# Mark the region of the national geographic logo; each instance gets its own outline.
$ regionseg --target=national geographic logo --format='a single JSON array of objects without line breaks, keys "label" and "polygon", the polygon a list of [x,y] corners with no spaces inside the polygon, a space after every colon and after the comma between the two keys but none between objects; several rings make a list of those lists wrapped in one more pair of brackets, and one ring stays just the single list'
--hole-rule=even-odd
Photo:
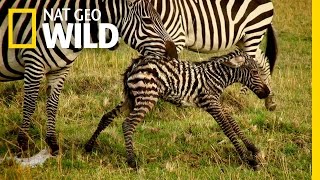
[{"label": "national geographic logo", "polygon": [[[69,48],[72,39],[73,39],[75,48],[111,48],[117,44],[119,37],[119,33],[117,28],[115,25],[108,23],[98,23],[99,32],[97,32],[99,43],[91,43],[90,21],[99,21],[101,18],[101,14],[100,10],[96,9],[91,10],[89,9],[78,9],[73,12],[74,17],[77,21],[77,23],[67,23],[65,27],[62,26],[62,23],[50,23],[43,23],[41,24],[43,32],[46,45],[47,48],[55,48],[58,38],[62,48]],[[36,19],[36,9],[9,9],[8,16],[8,48],[36,48],[36,38],[37,34]],[[27,44],[14,44],[14,38],[13,15],[16,13],[31,13],[32,21],[31,19],[32,32],[31,43]],[[59,8],[55,10],[51,9],[43,9],[44,21],[46,22],[47,19],[53,22],[59,20],[59,22],[68,22],[68,12],[72,9],[68,8]],[[112,36],[110,42],[106,43],[106,35],[107,29],[111,31]],[[71,36],[74,31],[74,37]]]}]

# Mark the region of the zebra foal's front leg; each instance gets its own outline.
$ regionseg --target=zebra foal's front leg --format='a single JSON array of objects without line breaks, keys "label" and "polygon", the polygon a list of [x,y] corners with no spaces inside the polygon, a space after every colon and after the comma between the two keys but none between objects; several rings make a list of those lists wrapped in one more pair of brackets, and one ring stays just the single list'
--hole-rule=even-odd
[{"label": "zebra foal's front leg", "polygon": [[92,136],[86,144],[85,147],[86,152],[91,152],[93,148],[93,146],[96,140],[99,135],[114,119],[120,113],[121,113],[122,108],[124,104],[122,101],[120,104],[115,107],[115,108],[103,115],[103,116],[100,121],[96,130]]},{"label": "zebra foal's front leg", "polygon": [[244,135],[239,126],[235,121],[229,114],[225,113],[225,117],[228,119],[229,123],[233,129],[234,131],[244,144],[246,146],[247,150],[249,150],[252,154],[253,159],[257,162],[257,166],[256,164],[253,168],[256,170],[258,169],[261,162],[264,159],[263,156],[258,148]]},{"label": "zebra foal's front leg", "polygon": [[198,106],[202,108],[208,112],[216,121],[221,128],[224,133],[230,140],[236,149],[242,160],[252,167],[252,168],[256,169],[258,165],[258,163],[254,157],[243,147],[239,141],[238,141],[236,132],[234,130],[229,122],[229,120],[225,117],[223,109],[220,103],[216,99],[209,96],[205,96],[199,100]]},{"label": "zebra foal's front leg", "polygon": [[47,95],[48,97],[46,105],[47,117],[48,118],[47,125],[46,142],[50,148],[51,149],[51,153],[53,156],[58,155],[59,151],[59,147],[56,138],[55,126],[56,122],[56,116],[58,105],[59,100],[59,96],[63,87],[64,82],[67,75],[68,75],[69,69],[68,67],[55,72],[51,74],[47,74],[48,84]]},{"label": "zebra foal's front leg", "polygon": [[231,126],[233,130],[242,141],[245,145],[247,149],[251,152],[252,152],[252,155],[256,156],[260,151],[248,138],[244,135],[239,126],[235,121],[229,114],[225,113],[224,115],[229,122],[229,123]]},{"label": "zebra foal's front leg", "polygon": [[33,62],[29,62],[27,60],[25,64],[24,85],[24,93],[23,114],[23,121],[17,138],[18,144],[22,152],[28,150],[28,133],[30,125],[30,119],[35,110],[38,94],[39,92],[40,82],[44,75],[43,70],[44,68],[40,65]]}]

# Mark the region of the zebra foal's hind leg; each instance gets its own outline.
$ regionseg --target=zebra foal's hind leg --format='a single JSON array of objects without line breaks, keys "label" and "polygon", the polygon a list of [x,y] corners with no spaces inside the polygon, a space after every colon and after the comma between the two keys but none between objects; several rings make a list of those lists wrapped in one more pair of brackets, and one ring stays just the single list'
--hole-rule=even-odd
[{"label": "zebra foal's hind leg", "polygon": [[103,116],[100,121],[96,130],[92,136],[86,144],[85,147],[86,152],[91,152],[93,148],[93,146],[96,140],[99,135],[114,119],[118,114],[122,112],[122,108],[124,104],[124,102],[121,102],[120,104],[115,107],[115,108],[103,115]]},{"label": "zebra foal's hind leg", "polygon": [[28,133],[30,125],[30,119],[35,110],[38,94],[39,92],[40,82],[44,75],[43,68],[42,64],[37,64],[36,62],[25,60],[25,64],[24,85],[24,93],[23,114],[23,121],[17,138],[18,144],[22,152],[28,150]]},{"label": "zebra foal's hind leg", "polygon": [[48,83],[47,96],[48,96],[46,104],[47,118],[48,118],[47,123],[46,143],[47,143],[51,150],[51,153],[53,156],[58,155],[59,151],[59,147],[57,143],[56,136],[55,128],[56,118],[57,109],[59,100],[59,96],[63,87],[64,82],[67,75],[68,75],[69,69],[68,67],[55,72],[51,74],[47,74]]},{"label": "zebra foal's hind leg", "polygon": [[[135,97],[135,101],[131,111],[128,116],[123,123],[122,126],[123,131],[124,135],[125,143],[127,154],[127,162],[130,167],[134,169],[138,168],[137,162],[135,158],[134,149],[132,141],[132,137],[136,127],[138,124],[145,116],[154,106],[158,99],[155,97],[146,97],[140,96],[142,97]],[[141,92],[140,92],[140,94],[146,94]]]}]

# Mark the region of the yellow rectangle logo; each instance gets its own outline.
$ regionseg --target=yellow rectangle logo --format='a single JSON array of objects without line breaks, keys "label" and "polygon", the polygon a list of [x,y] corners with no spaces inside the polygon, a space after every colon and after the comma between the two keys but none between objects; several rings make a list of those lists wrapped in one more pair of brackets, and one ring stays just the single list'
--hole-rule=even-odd
[{"label": "yellow rectangle logo", "polygon": [[[9,9],[8,16],[8,44],[9,48],[36,48],[36,9],[29,9],[15,8],[11,8],[13,9]],[[14,37],[13,28],[13,14],[16,13],[31,13],[32,25],[31,30],[32,28],[32,33],[31,44],[14,44],[13,41],[13,35]]]}]

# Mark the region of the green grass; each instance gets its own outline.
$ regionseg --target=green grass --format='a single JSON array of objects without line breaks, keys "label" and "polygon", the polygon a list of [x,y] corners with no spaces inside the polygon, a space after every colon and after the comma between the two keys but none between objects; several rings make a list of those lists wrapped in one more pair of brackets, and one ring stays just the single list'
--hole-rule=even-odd
[{"label": "green grass", "polygon": [[[273,87],[278,106],[275,112],[269,112],[265,110],[264,103],[251,93],[245,96],[238,94],[240,85],[228,88],[222,99],[226,110],[231,113],[246,134],[266,155],[262,170],[254,172],[241,162],[232,145],[215,122],[207,113],[195,108],[178,108],[168,103],[161,101],[137,128],[134,138],[136,153],[141,166],[138,172],[132,170],[125,164],[125,150],[121,126],[124,116],[119,117],[100,135],[93,153],[84,153],[83,146],[92,134],[105,110],[109,110],[122,100],[122,74],[130,62],[130,58],[137,56],[136,52],[123,45],[116,51],[111,52],[102,49],[86,50],[79,56],[66,82],[60,101],[57,119],[57,132],[62,155],[54,159],[50,159],[42,166],[34,168],[23,168],[18,165],[8,161],[0,164],[0,179],[142,179],[277,179],[311,179],[311,21],[311,0],[305,0],[299,1],[280,0],[274,1],[275,11],[274,25],[278,35],[279,55],[273,78]],[[11,82],[0,84],[0,157],[11,156],[11,149],[15,148],[17,133],[22,118],[23,82]],[[37,109],[32,118],[33,123],[30,130],[32,154],[47,146],[44,141],[46,120],[45,109],[45,83],[42,85]],[[193,53],[185,50],[180,55],[181,59],[188,59],[198,61],[199,57],[204,58],[212,55]]]}]

